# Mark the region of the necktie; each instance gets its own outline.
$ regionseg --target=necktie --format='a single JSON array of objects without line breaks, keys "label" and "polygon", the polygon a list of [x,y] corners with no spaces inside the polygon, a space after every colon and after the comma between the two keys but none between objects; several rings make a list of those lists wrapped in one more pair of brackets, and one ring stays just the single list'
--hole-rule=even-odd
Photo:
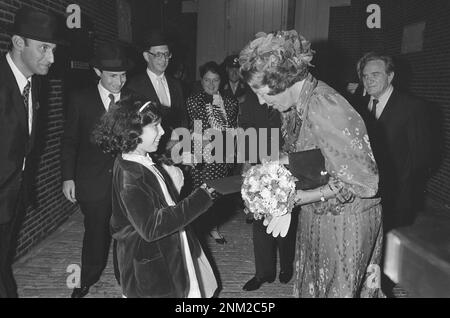
[{"label": "necktie", "polygon": [[27,81],[27,83],[23,90],[22,95],[24,102],[25,107],[27,115],[28,118],[29,104],[29,96],[31,85],[30,81]]},{"label": "necktie", "polygon": [[165,106],[170,106],[169,100],[164,86],[163,79],[162,77],[158,77],[158,81],[157,79],[158,84],[157,93],[161,104]]},{"label": "necktie", "polygon": [[376,115],[376,107],[379,101],[377,100],[379,99],[373,99],[372,104],[371,114],[376,118],[377,118]]},{"label": "necktie", "polygon": [[113,105],[114,107],[115,101],[115,99],[113,94],[109,94],[108,96],[110,100],[109,106],[108,107],[108,111]]},{"label": "necktie", "polygon": [[28,130],[31,135],[32,119],[32,115],[30,115],[29,102],[29,97],[30,93],[31,83],[30,81],[27,81],[27,83],[23,90],[22,95],[24,103],[26,114],[27,122],[28,126]]}]

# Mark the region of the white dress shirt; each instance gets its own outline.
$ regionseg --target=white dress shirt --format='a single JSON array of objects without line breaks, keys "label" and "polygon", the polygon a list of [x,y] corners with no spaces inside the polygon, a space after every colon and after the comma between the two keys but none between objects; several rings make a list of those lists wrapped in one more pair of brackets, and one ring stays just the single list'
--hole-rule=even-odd
[{"label": "white dress shirt", "polygon": [[105,88],[103,86],[99,80],[98,87],[99,93],[104,106],[107,112],[109,109],[109,107],[111,100],[109,97],[110,94],[113,94],[114,98],[115,103],[116,102],[121,99],[120,98],[121,95],[119,91],[119,93],[113,93],[108,90]]},{"label": "white dress shirt", "polygon": [[[157,94],[158,94],[159,81],[159,78],[161,78],[169,103],[169,105],[164,105],[166,106],[170,106],[171,104],[171,98],[170,93],[165,75],[164,73],[159,76],[154,73],[147,68],[146,70],[148,75]],[[159,100],[161,100],[161,97],[158,95]]]},{"label": "white dress shirt", "polygon": [[[378,98],[378,103],[376,106],[376,119],[379,119],[391,95],[393,91],[393,87],[391,84],[386,91]],[[372,111],[373,99],[375,99],[372,95],[371,97],[368,106],[369,111]]]}]

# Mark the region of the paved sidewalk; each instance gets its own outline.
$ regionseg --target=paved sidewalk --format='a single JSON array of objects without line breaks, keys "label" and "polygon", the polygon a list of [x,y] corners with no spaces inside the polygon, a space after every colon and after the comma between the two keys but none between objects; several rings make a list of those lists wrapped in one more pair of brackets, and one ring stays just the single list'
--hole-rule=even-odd
[{"label": "paved sidewalk", "polygon": [[[67,286],[66,281],[70,273],[66,272],[69,265],[80,263],[83,228],[83,219],[81,213],[76,213],[53,234],[14,265],[14,270],[20,297],[30,297],[61,298],[70,297],[71,291]],[[258,291],[246,292],[242,290],[242,285],[254,275],[254,264],[252,238],[252,226],[245,223],[245,213],[239,210],[232,215],[220,228],[221,233],[226,237],[228,244],[220,245],[209,237],[207,243],[219,273],[222,288],[218,296],[220,298],[284,298],[293,297],[293,282],[286,285],[279,283],[277,279],[273,284],[264,284]],[[109,263],[100,281],[92,287],[87,297],[96,298],[121,298],[121,291],[114,278],[112,263],[112,253],[110,253]]]}]

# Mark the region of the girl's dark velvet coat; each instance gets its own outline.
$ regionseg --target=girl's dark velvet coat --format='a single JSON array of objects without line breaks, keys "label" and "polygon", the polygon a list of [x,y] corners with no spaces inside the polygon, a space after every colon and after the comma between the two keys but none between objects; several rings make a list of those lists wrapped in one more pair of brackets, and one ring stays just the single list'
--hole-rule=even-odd
[{"label": "girl's dark velvet coat", "polygon": [[187,225],[204,212],[213,204],[208,192],[199,188],[183,200],[179,201],[169,175],[161,168],[157,167],[164,177],[170,194],[175,202],[179,202],[174,206],[168,206],[157,178],[149,169],[138,163],[125,160],[119,155],[115,162],[113,176],[113,210],[111,219],[112,233],[118,244],[117,249],[122,288],[125,297],[161,297],[182,298],[187,297],[189,286],[188,274],[184,259],[179,231],[185,227],[192,256],[198,255],[200,248],[199,242]]}]

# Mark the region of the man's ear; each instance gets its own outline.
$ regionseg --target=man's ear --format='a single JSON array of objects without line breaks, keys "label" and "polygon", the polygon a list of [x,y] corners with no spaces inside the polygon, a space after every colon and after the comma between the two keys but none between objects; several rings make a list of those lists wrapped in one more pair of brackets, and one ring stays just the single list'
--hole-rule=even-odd
[{"label": "man's ear", "polygon": [[143,54],[143,56],[146,62],[149,63],[149,56],[150,54],[148,52],[144,51]]},{"label": "man's ear", "polygon": [[93,68],[95,72],[97,75],[97,76],[101,77],[102,71],[95,67]]},{"label": "man's ear", "polygon": [[22,51],[25,46],[25,39],[22,37],[17,35],[13,35],[12,38],[12,44],[14,48],[20,51]]},{"label": "man's ear", "polygon": [[388,78],[389,84],[391,84],[394,78],[395,74],[395,72],[390,72],[392,73],[388,74]]}]

